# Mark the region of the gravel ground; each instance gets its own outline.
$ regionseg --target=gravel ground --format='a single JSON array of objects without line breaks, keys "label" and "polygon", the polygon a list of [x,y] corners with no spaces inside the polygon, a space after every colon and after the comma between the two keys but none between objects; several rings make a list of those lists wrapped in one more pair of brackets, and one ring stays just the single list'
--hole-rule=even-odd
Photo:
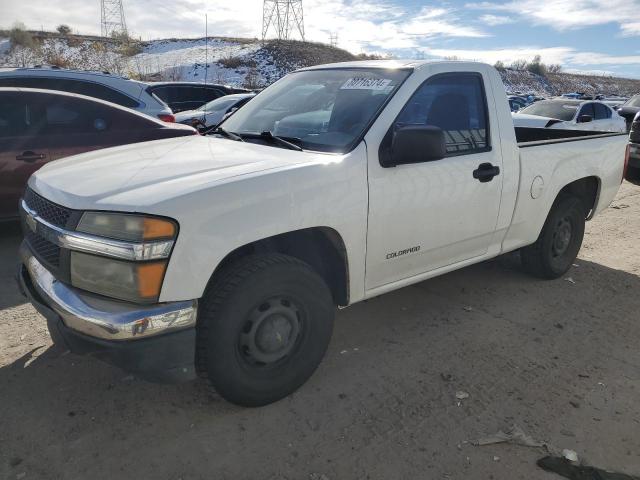
[{"label": "gravel ground", "polygon": [[[311,380],[293,396],[261,409],[242,409],[224,402],[202,382],[169,386],[149,384],[93,359],[64,354],[51,347],[44,321],[19,295],[13,281],[19,235],[16,227],[1,224],[0,247],[0,473],[1,479],[313,479],[559,479],[534,465],[543,450],[507,444],[476,447],[468,441],[517,425],[534,438],[576,451],[590,465],[640,475],[640,322],[640,260],[636,243],[640,238],[640,189],[625,183],[612,207],[588,224],[584,247],[575,266],[564,279],[548,282],[533,279],[520,272],[516,253],[387,294],[341,311],[327,357]],[[468,392],[468,398],[456,400],[456,391]]]}]

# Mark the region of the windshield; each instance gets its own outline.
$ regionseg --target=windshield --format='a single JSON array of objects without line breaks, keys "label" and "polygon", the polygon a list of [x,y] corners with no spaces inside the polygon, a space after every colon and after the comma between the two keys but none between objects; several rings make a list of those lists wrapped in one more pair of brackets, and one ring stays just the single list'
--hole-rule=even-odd
[{"label": "windshield", "polygon": [[539,116],[568,121],[572,120],[578,108],[578,104],[559,101],[540,101],[520,110],[519,113]]},{"label": "windshield", "polygon": [[410,70],[385,69],[328,69],[296,72],[273,84],[222,124],[225,130],[241,135],[268,132],[292,141],[304,149],[332,152],[346,152],[352,148],[377,114],[411,72]]},{"label": "windshield", "polygon": [[237,98],[228,98],[222,97],[211,101],[200,107],[197,110],[208,112],[222,111],[226,110],[231,107],[241,99]]},{"label": "windshield", "polygon": [[640,95],[636,95],[629,99],[624,105],[624,106],[633,107],[640,107]]}]

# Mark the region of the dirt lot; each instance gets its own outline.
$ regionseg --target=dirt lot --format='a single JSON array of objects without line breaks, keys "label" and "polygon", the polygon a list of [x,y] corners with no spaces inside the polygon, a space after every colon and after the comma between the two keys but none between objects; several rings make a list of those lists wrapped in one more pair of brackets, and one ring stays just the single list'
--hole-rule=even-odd
[{"label": "dirt lot", "polygon": [[[532,436],[575,451],[590,464],[640,475],[640,244],[640,189],[625,184],[612,207],[588,225],[585,243],[576,265],[566,278],[546,283],[521,274],[514,254],[388,294],[340,312],[328,356],[310,382],[290,398],[260,409],[241,409],[225,403],[203,383],[163,386],[140,381],[93,359],[60,354],[51,347],[43,319],[20,296],[12,282],[19,236],[16,228],[1,225],[0,248],[0,479],[315,479],[559,479],[534,465],[542,450],[505,444],[477,447],[466,442],[516,424]],[[469,398],[456,400],[458,390],[468,392]]]}]

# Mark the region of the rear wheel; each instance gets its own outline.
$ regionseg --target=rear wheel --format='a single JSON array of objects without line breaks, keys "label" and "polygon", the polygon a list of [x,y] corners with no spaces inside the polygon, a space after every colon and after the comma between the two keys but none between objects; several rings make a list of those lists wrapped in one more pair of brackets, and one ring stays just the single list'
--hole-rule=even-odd
[{"label": "rear wheel", "polygon": [[296,390],[312,375],[325,354],[332,332],[335,309],[330,291],[321,277],[307,264],[289,256],[278,254],[266,254],[247,257],[228,267],[212,285],[204,296],[200,310],[198,338],[198,369],[206,375],[219,393],[228,401],[243,406],[261,406],[283,398]]},{"label": "rear wheel", "polygon": [[540,278],[551,279],[558,278],[568,271],[575,259],[580,249],[584,234],[586,213],[584,205],[579,198],[572,196],[561,196],[554,204],[549,214],[542,230],[536,242],[531,245],[521,249],[521,258],[523,267],[527,272]]}]

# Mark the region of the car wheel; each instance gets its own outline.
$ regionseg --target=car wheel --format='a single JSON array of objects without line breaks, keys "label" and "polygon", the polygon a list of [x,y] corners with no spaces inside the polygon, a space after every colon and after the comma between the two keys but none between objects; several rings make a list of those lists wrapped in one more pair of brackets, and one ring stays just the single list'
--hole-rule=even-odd
[{"label": "car wheel", "polygon": [[332,334],[335,306],[329,289],[321,277],[307,264],[295,258],[278,253],[245,257],[224,270],[205,292],[199,311],[197,363],[200,372],[205,374],[222,397],[234,404],[253,407],[272,403],[294,392],[312,375],[324,356]]},{"label": "car wheel", "polygon": [[555,202],[548,216],[536,243],[521,249],[521,259],[524,270],[535,276],[546,279],[552,279],[559,278],[569,270],[578,254],[583,240],[586,214],[584,204],[579,198],[572,196],[561,196]]}]

